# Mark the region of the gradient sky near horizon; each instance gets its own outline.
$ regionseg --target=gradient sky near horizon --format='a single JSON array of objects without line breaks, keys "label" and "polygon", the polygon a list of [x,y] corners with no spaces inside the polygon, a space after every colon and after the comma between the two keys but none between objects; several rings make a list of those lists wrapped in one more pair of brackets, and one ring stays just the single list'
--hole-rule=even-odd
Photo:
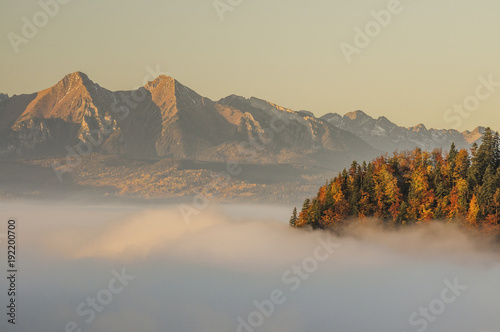
[{"label": "gradient sky near horizon", "polygon": [[401,0],[402,12],[393,16],[392,21],[348,64],[340,48],[342,42],[353,44],[356,26],[362,29],[373,19],[370,12],[385,9],[391,0],[330,1],[326,0],[244,0],[230,12],[226,12],[222,22],[214,8],[213,0],[175,0],[123,1],[71,0],[59,9],[27,44],[19,44],[19,53],[15,53],[7,36],[12,32],[22,36],[23,16],[30,21],[41,8],[38,1],[18,0],[2,0],[0,15],[0,92],[11,94],[31,93],[50,87],[71,71],[84,71],[93,81],[110,90],[131,89],[143,84],[144,77],[151,78],[147,68],[159,68],[202,95],[217,100],[230,94],[259,97],[295,110],[308,110],[319,116],[329,112],[345,113],[359,109],[374,117],[385,116],[399,125],[410,126],[422,123],[429,127],[442,128],[472,129],[479,125],[491,126],[499,131],[500,87],[479,104],[478,108],[467,117],[453,113],[454,121],[444,119],[445,111],[474,95],[481,76],[500,82],[500,44],[498,40],[500,4],[497,0],[445,0],[437,2]]}]

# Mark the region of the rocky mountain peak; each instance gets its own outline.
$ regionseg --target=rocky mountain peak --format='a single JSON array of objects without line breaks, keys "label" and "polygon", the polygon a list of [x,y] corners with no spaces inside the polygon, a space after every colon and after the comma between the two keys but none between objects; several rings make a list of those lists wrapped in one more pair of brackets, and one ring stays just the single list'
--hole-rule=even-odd
[{"label": "rocky mountain peak", "polygon": [[473,132],[473,133],[477,133],[484,134],[484,133],[486,130],[486,128],[482,126],[479,126],[475,128]]},{"label": "rocky mountain peak", "polygon": [[69,89],[70,90],[74,88],[79,86],[84,85],[86,86],[90,84],[92,85],[94,84],[85,73],[84,73],[77,71],[78,72],[71,73],[67,75],[57,84]]},{"label": "rocky mountain peak", "polygon": [[164,75],[160,75],[152,81],[149,81],[145,86],[145,88],[149,90],[158,89],[168,88],[175,87],[176,81],[176,80],[169,76]]},{"label": "rocky mountain peak", "polygon": [[347,113],[345,116],[346,117],[352,120],[357,120],[372,119],[371,117],[364,112],[360,110],[358,110],[356,111]]},{"label": "rocky mountain peak", "polygon": [[464,131],[462,134],[467,142],[471,144],[480,140],[486,129],[485,127],[479,126],[480,127],[476,127],[473,131]]},{"label": "rocky mountain peak", "polygon": [[170,77],[165,75],[161,75],[152,81],[150,81],[143,87],[150,92],[153,100],[160,108],[164,109],[166,106],[171,104],[175,98],[175,94],[177,81]]},{"label": "rocky mountain peak", "polygon": [[411,128],[410,129],[415,132],[427,131],[427,129],[425,125],[421,123]]},{"label": "rocky mountain peak", "polygon": [[232,94],[219,100],[219,103],[224,104],[227,102],[241,101],[240,102],[246,101],[248,100],[244,97],[238,95]]},{"label": "rocky mountain peak", "polygon": [[5,100],[9,99],[9,98],[8,94],[0,93],[0,102],[4,101]]}]

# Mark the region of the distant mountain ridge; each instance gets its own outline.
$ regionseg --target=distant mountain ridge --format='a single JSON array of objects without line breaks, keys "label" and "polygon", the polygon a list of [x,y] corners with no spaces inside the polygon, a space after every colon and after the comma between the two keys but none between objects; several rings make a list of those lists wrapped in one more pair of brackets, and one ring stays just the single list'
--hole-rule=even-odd
[{"label": "distant mountain ridge", "polygon": [[385,117],[374,118],[361,111],[349,112],[343,116],[336,113],[327,113],[320,118],[327,121],[336,127],[350,132],[356,135],[365,141],[370,143],[374,148],[387,152],[411,150],[417,147],[427,150],[432,150],[436,148],[441,148],[447,151],[453,142],[454,142],[458,148],[470,148],[474,142],[480,143],[485,127],[479,127],[472,131],[459,132],[455,130],[441,129],[427,129],[425,125],[421,124],[408,128],[402,127],[395,124]]},{"label": "distant mountain ridge", "polygon": [[362,111],[351,112],[342,116],[336,113],[330,113],[318,118],[308,111],[294,111],[255,97],[247,98],[233,95],[214,101],[199,94],[170,77],[162,75],[135,90],[125,91],[110,91],[93,82],[85,73],[77,72],[67,75],[52,87],[36,93],[10,96],[0,93],[0,157],[19,158],[41,158],[68,154],[68,148],[75,149],[84,142],[94,152],[143,159],[171,158],[221,162],[234,161],[257,163],[301,163],[336,169],[343,167],[354,159],[360,160],[369,159],[382,152],[392,152],[396,150],[411,150],[417,147],[427,150],[438,148],[448,149],[453,141],[458,148],[467,148],[481,139],[485,128],[479,127],[472,132],[466,131],[428,129],[422,124],[409,128],[400,127],[385,117],[373,118]]},{"label": "distant mountain ridge", "polygon": [[82,142],[92,147],[92,151],[135,158],[150,159],[169,157],[179,159],[189,159],[209,161],[242,161],[260,163],[304,163],[336,168],[356,158],[370,158],[375,153],[370,145],[356,136],[304,112],[296,112],[256,98],[247,99],[233,95],[216,102],[202,96],[170,77],[162,75],[137,90],[125,91],[110,91],[93,82],[85,73],[77,72],[67,75],[55,85],[38,93],[0,97],[0,156],[22,158],[59,156],[67,154],[68,147],[75,148]]}]

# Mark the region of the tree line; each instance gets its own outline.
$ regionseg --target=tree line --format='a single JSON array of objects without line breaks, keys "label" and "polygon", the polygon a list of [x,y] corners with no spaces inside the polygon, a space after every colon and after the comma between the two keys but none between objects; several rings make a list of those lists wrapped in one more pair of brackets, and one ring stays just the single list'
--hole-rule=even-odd
[{"label": "tree line", "polygon": [[398,226],[438,219],[446,219],[450,221],[462,223],[468,227],[482,227],[496,230],[499,226],[500,215],[500,140],[498,132],[494,133],[487,127],[479,147],[475,142],[470,150],[463,149],[458,150],[453,142],[449,152],[444,153],[439,149],[429,152],[417,148],[411,151],[396,152],[391,156],[383,155],[368,163],[359,164],[354,160],[349,169],[345,169],[319,189],[316,197],[305,200],[299,213],[294,209],[290,222],[291,227],[329,228],[343,223],[350,217],[364,218],[375,217]]}]

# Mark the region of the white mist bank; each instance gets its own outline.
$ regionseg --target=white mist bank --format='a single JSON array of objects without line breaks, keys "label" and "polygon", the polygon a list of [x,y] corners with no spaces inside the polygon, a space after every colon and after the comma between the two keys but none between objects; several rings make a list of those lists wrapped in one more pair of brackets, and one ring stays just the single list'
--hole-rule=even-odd
[{"label": "white mist bank", "polygon": [[[286,222],[291,209],[256,206],[226,206],[207,209],[186,224],[176,206],[165,208],[42,205],[22,204],[0,204],[3,220],[1,234],[9,218],[16,218],[18,225],[19,294],[16,331],[173,331],[271,331],[275,332],[330,331],[439,331],[487,332],[500,330],[500,253],[482,239],[475,238],[449,225],[435,224],[403,230],[396,232],[364,227],[354,228],[341,238],[324,232],[310,232],[290,229]],[[1,314],[0,331],[11,331],[6,314]],[[0,305],[5,308],[7,297],[2,291]],[[0,245],[3,258],[7,254],[4,240]],[[1,289],[6,289],[7,281],[2,278]],[[0,268],[5,269],[5,258]]]}]

